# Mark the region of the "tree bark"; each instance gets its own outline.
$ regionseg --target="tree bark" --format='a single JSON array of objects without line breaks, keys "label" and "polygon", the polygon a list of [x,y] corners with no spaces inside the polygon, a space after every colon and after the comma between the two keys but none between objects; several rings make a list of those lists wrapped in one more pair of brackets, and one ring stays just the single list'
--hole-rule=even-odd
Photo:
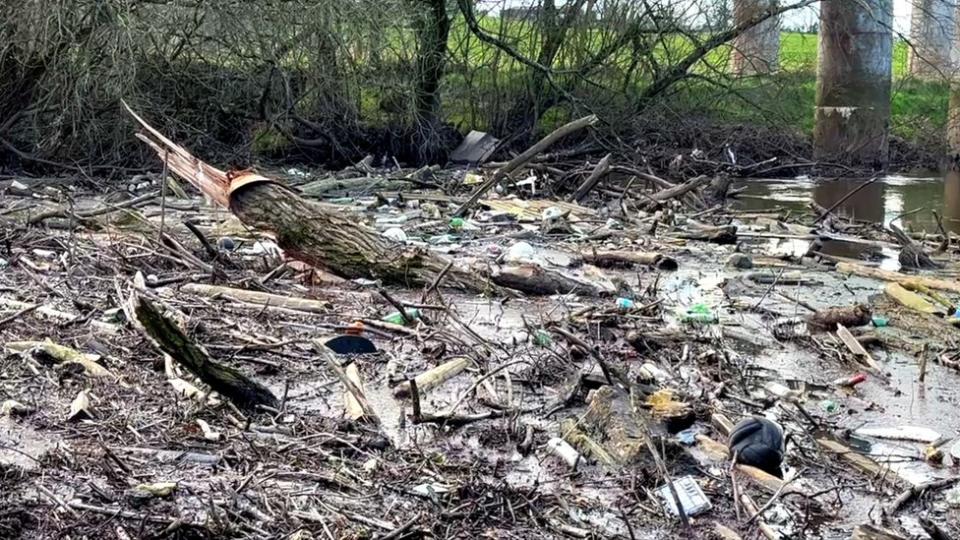
[{"label": "tree bark", "polygon": [[[278,244],[289,256],[312,265],[326,268],[335,274],[348,279],[358,278],[377,279],[390,283],[408,286],[429,286],[449,263],[446,259],[425,249],[399,245],[382,236],[372,229],[356,222],[355,218],[313,205],[285,187],[272,182],[257,182],[248,184],[232,192],[230,199],[230,210],[244,223],[254,228],[274,233]],[[445,275],[444,286],[479,292],[488,291],[493,288],[483,277],[474,272],[454,267]]]},{"label": "tree bark", "polygon": [[415,29],[418,41],[418,53],[416,65],[415,111],[419,125],[428,129],[435,129],[439,120],[440,102],[439,90],[447,54],[447,45],[451,22],[447,13],[445,0],[418,0],[417,4],[422,10],[415,23]]}]

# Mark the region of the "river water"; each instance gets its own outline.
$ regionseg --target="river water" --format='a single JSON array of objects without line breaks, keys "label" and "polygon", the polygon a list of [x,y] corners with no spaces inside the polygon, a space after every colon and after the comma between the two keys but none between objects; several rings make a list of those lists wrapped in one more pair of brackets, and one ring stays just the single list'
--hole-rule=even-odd
[{"label": "river water", "polygon": [[[938,232],[934,211],[943,218],[944,227],[953,233],[960,234],[960,173],[951,171],[943,175],[908,176],[890,175],[862,189],[837,208],[836,213],[843,216],[885,225],[902,214],[912,212],[898,220],[898,225],[909,230],[919,231]],[[767,210],[775,208],[787,209],[797,212],[809,212],[809,202],[814,201],[825,209],[830,207],[858,186],[870,179],[864,178],[847,178],[832,180],[816,180],[801,177],[793,179],[747,180],[738,185],[746,188],[736,208],[744,210]]]}]

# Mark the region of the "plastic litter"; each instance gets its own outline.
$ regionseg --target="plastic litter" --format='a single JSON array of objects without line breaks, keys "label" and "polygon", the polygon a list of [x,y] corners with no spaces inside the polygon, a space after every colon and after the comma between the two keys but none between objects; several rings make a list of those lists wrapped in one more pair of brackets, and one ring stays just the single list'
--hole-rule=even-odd
[{"label": "plastic litter", "polygon": [[407,241],[407,237],[406,233],[402,229],[395,227],[388,229],[382,233],[384,237],[388,238],[396,242],[403,242]]},{"label": "plastic litter", "polygon": [[465,222],[463,218],[457,217],[453,217],[455,218],[450,219],[449,224],[450,229],[455,230],[460,230],[464,228]]},{"label": "plastic litter", "polygon": [[890,321],[885,317],[878,315],[874,315],[871,321],[873,325],[878,328],[883,327],[887,327]]},{"label": "plastic litter", "polygon": [[839,378],[831,382],[831,385],[839,387],[846,387],[851,388],[868,380],[866,374],[859,373],[849,377]]},{"label": "plastic litter", "polygon": [[[696,516],[712,509],[712,504],[694,479],[690,476],[686,476],[675,480],[672,483],[684,512],[688,516]],[[662,498],[668,510],[678,518],[680,514],[675,502],[669,485],[665,485],[657,489],[658,495]]]},{"label": "plastic litter", "polygon": [[819,407],[825,412],[829,414],[836,414],[839,410],[839,404],[835,401],[826,399],[819,402]]},{"label": "plastic litter", "polygon": [[576,467],[581,457],[578,451],[565,441],[557,436],[549,440],[546,445],[547,449],[567,463],[570,467]]},{"label": "plastic litter", "polygon": [[702,303],[697,303],[687,308],[682,316],[682,320],[688,323],[711,324],[719,322],[717,315],[712,311],[710,307]]},{"label": "plastic litter", "polygon": [[360,336],[350,335],[339,335],[325,342],[325,346],[337,354],[343,355],[352,354],[370,354],[378,352],[376,346],[368,339]]},{"label": "plastic litter", "polygon": [[542,347],[547,347],[552,344],[553,340],[549,333],[543,330],[537,330],[533,336],[533,340],[536,345]]},{"label": "plastic litter", "polygon": [[534,248],[529,243],[523,242],[517,242],[509,247],[504,256],[504,261],[513,263],[529,261],[533,256],[535,252]]},{"label": "plastic litter", "polygon": [[616,304],[619,310],[624,311],[632,310],[635,306],[635,302],[628,298],[621,297],[616,299]]},{"label": "plastic litter", "polygon": [[692,428],[681,431],[676,435],[678,441],[682,444],[690,446],[696,444],[696,440],[697,430]]},{"label": "plastic litter", "polygon": [[[394,324],[402,325],[406,324],[406,321],[401,313],[399,311],[388,314],[381,320]],[[410,319],[415,320],[419,319],[421,315],[420,311],[415,308],[410,308],[406,310],[406,314]]]}]

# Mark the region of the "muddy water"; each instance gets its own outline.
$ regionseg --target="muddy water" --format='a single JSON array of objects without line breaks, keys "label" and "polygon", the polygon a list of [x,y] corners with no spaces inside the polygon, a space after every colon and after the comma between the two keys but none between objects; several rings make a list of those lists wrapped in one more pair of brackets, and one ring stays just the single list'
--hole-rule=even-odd
[{"label": "muddy water", "polygon": [[[920,211],[904,216],[898,223],[912,230],[937,232],[937,226],[933,211],[942,215],[945,228],[954,233],[960,234],[960,172],[949,172],[942,176],[934,174],[923,176],[888,176],[862,189],[838,207],[836,212],[842,216],[877,223],[887,224],[901,214],[919,209]],[[848,178],[833,180],[816,181],[801,177],[796,179],[752,180],[741,183],[740,187],[747,188],[738,204],[740,210],[765,210],[780,208],[801,212],[808,211],[808,205],[812,201],[828,209],[855,188],[869,179],[863,178]]]}]

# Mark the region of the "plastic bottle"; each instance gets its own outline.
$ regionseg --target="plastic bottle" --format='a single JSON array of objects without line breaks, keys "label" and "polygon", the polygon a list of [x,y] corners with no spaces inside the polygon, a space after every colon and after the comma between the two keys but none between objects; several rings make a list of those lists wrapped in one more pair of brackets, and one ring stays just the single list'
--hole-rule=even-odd
[{"label": "plastic bottle", "polygon": [[455,217],[450,220],[449,225],[450,229],[455,230],[461,230],[464,226],[465,220],[459,217]]},{"label": "plastic bottle", "polygon": [[629,311],[635,307],[635,302],[628,298],[620,297],[616,299],[616,304],[619,310],[624,311]]},{"label": "plastic bottle", "polygon": [[866,381],[867,377],[864,373],[859,373],[850,377],[836,379],[830,383],[834,386],[851,388],[861,383]]},{"label": "plastic bottle", "polygon": [[[407,322],[399,311],[391,313],[383,318],[382,320],[393,324],[403,325]],[[415,308],[410,308],[406,310],[406,315],[412,320],[416,320],[420,318],[420,311]]]},{"label": "plastic bottle", "polygon": [[819,402],[820,409],[825,412],[832,415],[838,412],[840,407],[838,403],[832,400],[826,399]]},{"label": "plastic bottle", "polygon": [[538,330],[533,334],[533,339],[535,344],[541,347],[547,347],[552,344],[552,338],[549,333],[543,330]]},{"label": "plastic bottle", "polygon": [[718,318],[708,306],[702,303],[697,303],[687,309],[682,317],[683,322],[706,324],[718,323]]}]

